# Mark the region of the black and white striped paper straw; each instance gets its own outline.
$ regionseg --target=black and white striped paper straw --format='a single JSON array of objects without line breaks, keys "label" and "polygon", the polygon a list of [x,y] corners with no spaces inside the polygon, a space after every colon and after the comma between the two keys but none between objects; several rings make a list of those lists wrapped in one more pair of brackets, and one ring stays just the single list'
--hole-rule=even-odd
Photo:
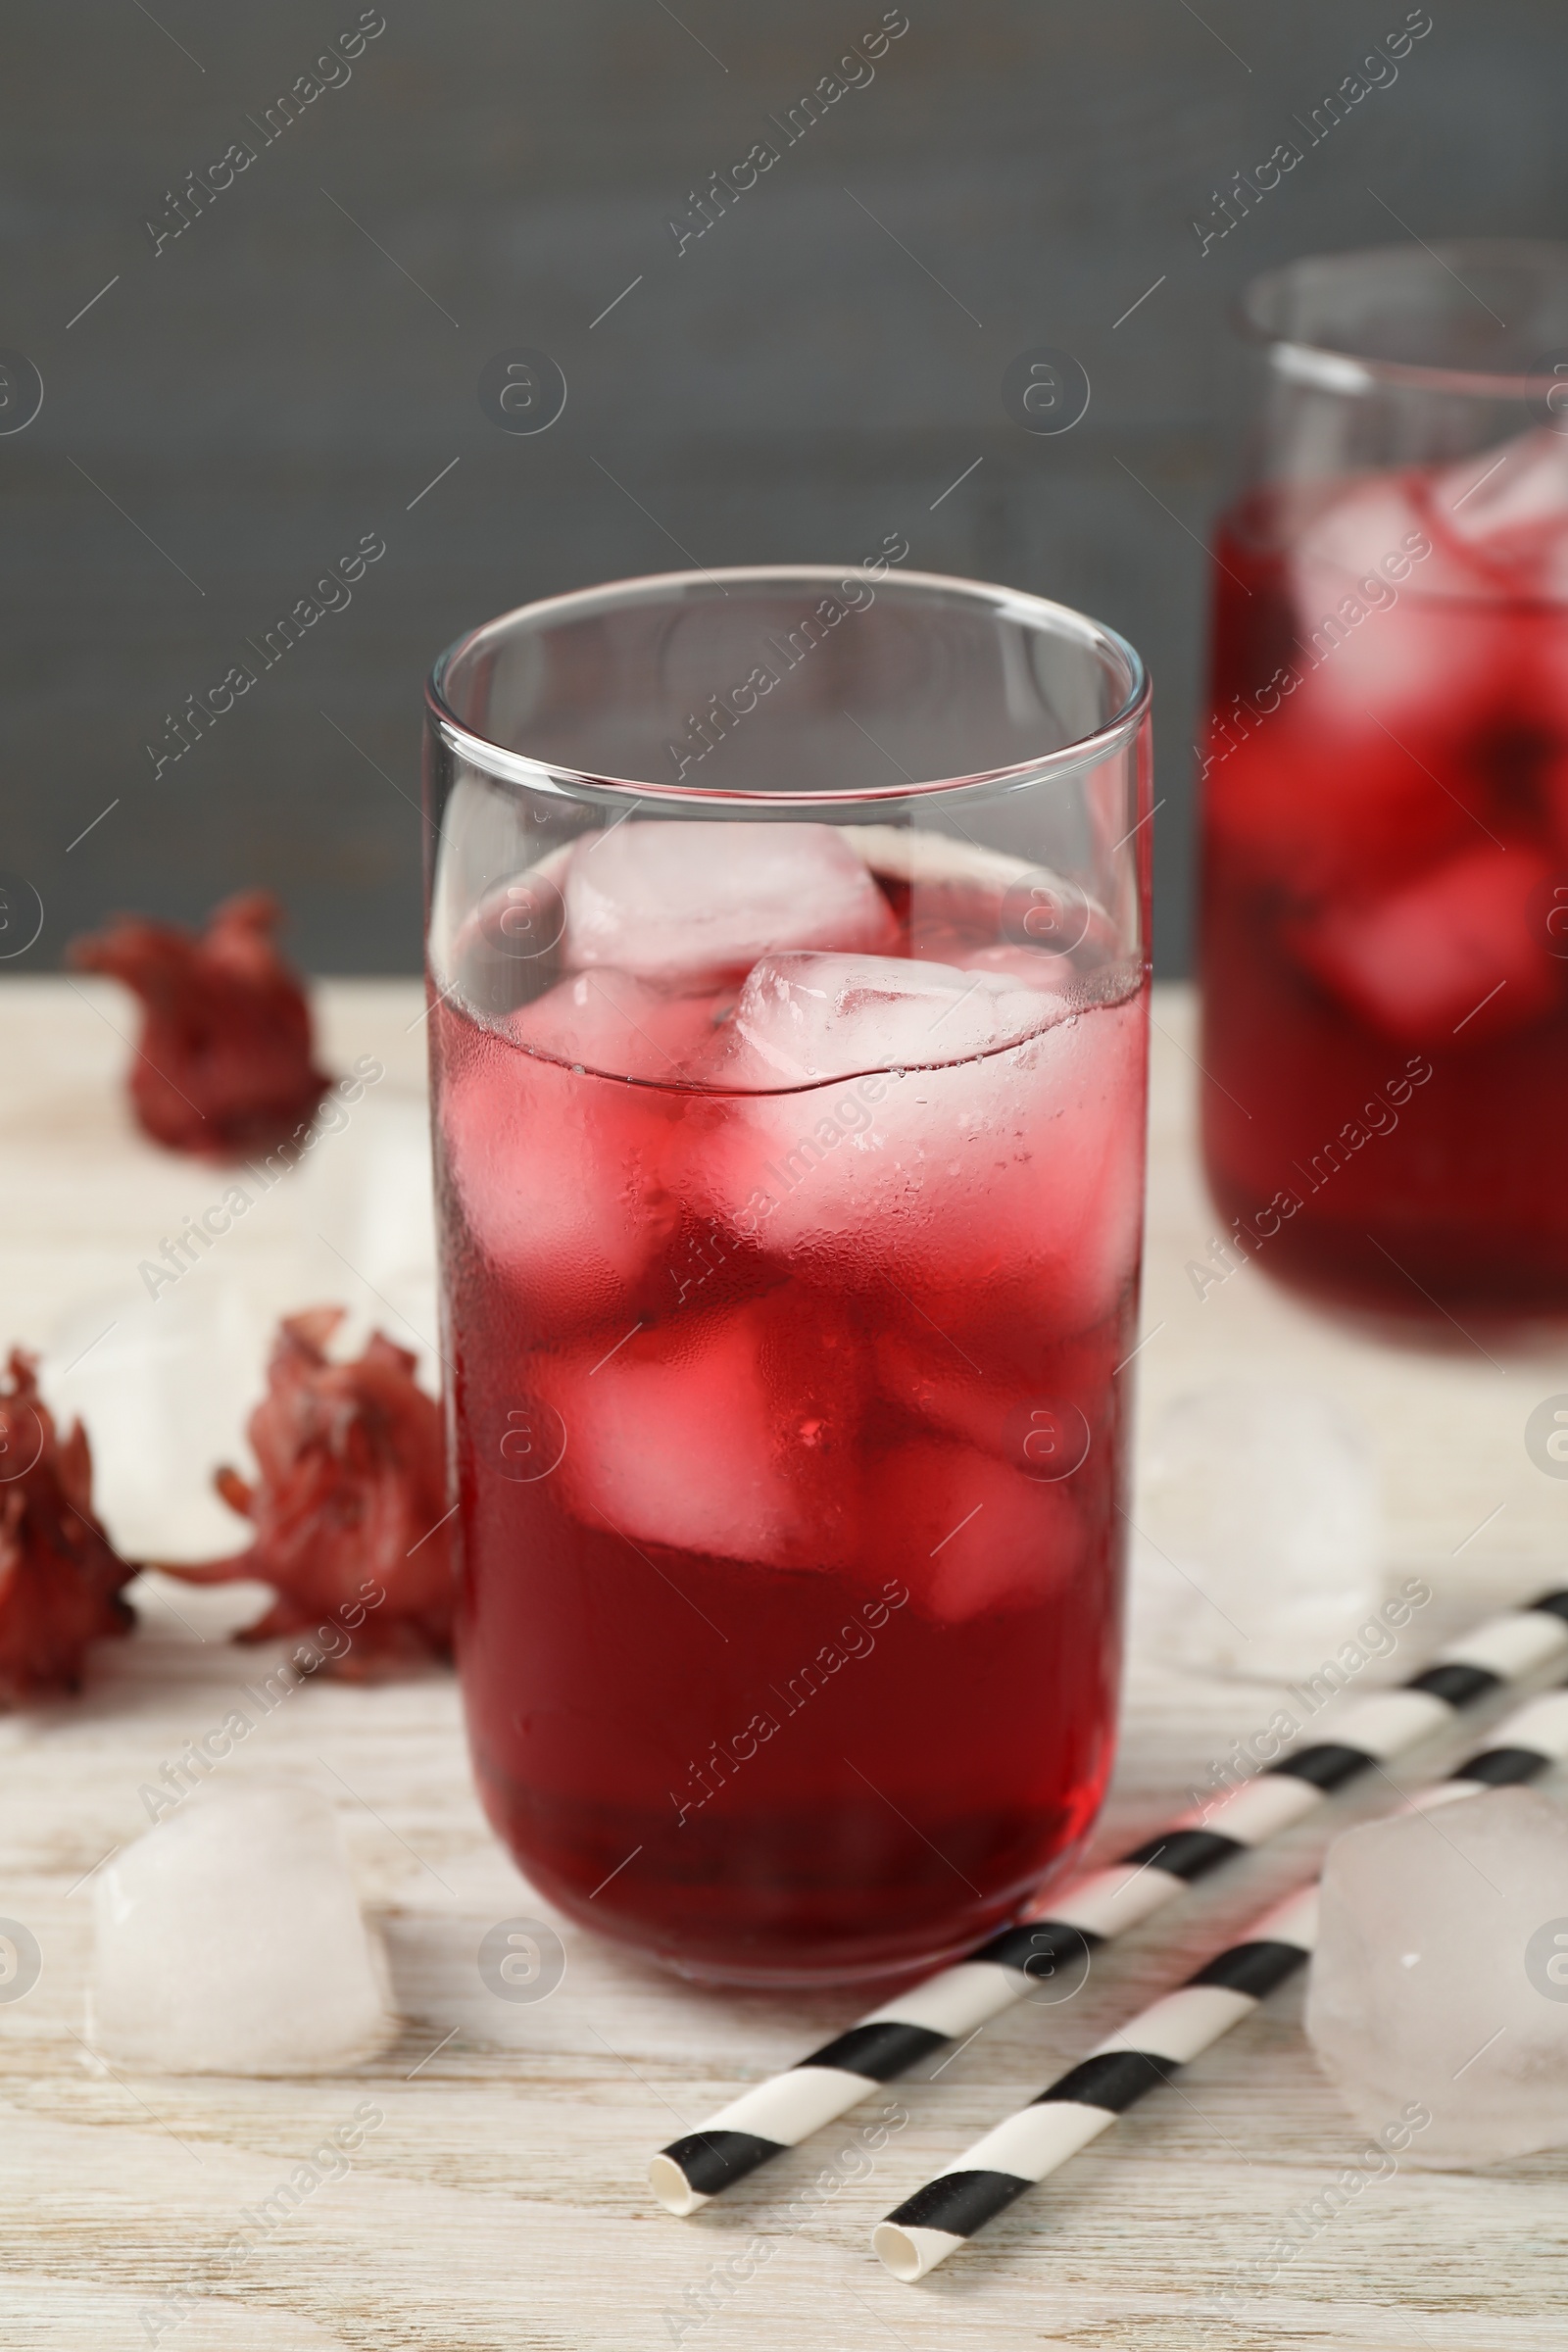
[{"label": "black and white striped paper straw", "polygon": [[1069,1884],[1047,1915],[1006,1928],[970,1955],[880,2008],[787,2071],[752,2087],[700,2128],[666,2146],[649,2165],[650,2185],[665,2208],[682,2217],[849,2111],[876,2087],[986,2024],[1060,1968],[1136,1926],[1204,1874],[1287,1829],[1355,1777],[1412,1747],[1478,1699],[1547,1664],[1568,1646],[1568,1588],[1487,1620],[1403,1685],[1365,1695],[1344,1710],[1336,1739],[1303,1747],[1231,1789],[1198,1820],[1185,1816],[1114,1863]]},{"label": "black and white striped paper straw", "polygon": [[[920,2280],[1022,2195],[1111,2126],[1122,2113],[1218,2039],[1307,1960],[1317,1934],[1318,1885],[1297,1891],[1253,1923],[1247,1935],[1106,2039],[1089,2056],[971,2147],[956,2168],[927,2183],[876,2227],[871,2241],[880,2259],[901,2280]],[[1411,1797],[1406,1808],[1424,1810],[1494,1788],[1529,1781],[1568,1754],[1568,1690],[1534,1699],[1498,1728],[1494,1743],[1464,1762],[1452,1777]]]}]

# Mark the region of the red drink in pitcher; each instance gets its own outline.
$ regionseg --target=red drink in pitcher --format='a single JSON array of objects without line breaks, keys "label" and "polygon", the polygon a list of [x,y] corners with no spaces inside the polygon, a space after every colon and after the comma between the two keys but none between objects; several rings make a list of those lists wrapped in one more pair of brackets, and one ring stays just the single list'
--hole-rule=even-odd
[{"label": "red drink in pitcher", "polygon": [[1228,516],[1217,538],[1212,713],[1204,760],[1203,1136],[1213,1195],[1243,1250],[1307,1291],[1380,1317],[1469,1320],[1568,1312],[1568,440],[1544,426],[1460,463],[1252,495]]}]

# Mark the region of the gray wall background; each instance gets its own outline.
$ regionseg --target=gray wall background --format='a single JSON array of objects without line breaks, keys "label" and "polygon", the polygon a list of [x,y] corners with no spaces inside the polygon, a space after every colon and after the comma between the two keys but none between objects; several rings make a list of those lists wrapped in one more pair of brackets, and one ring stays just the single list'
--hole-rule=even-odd
[{"label": "gray wall background", "polygon": [[[433,654],[466,626],[524,598],[644,569],[860,556],[902,529],[919,565],[1004,580],[1076,603],[1131,636],[1156,681],[1158,959],[1181,972],[1189,950],[1191,747],[1204,630],[1203,535],[1234,459],[1240,406],[1227,301],[1254,270],[1306,250],[1464,233],[1563,233],[1568,189],[1561,0],[1430,0],[1432,31],[1228,236],[1199,251],[1218,188],[1262,161],[1407,13],[1403,2],[1188,0],[906,0],[910,29],[707,234],[678,253],[667,225],[715,169],[727,170],[882,17],[879,1],[381,0],[386,29],[269,146],[252,124],[360,15],[355,0],[12,0],[0,116],[0,344],[27,355],[46,383],[37,419],[0,442],[4,834],[0,862],[42,897],[44,932],[11,971],[54,965],[70,934],[123,906],[192,921],[222,892],[265,882],[288,903],[292,953],[317,971],[402,971],[417,964],[419,683]],[[387,554],[189,753],[156,777],[145,746],[368,531]],[[1003,368],[1038,343],[1075,352],[1094,383],[1089,415],[1060,438],[1026,434],[1002,408]],[[517,344],[547,349],[571,387],[561,421],[536,438],[497,430],[475,398],[484,362]],[[157,253],[144,221],[240,138],[257,160]]]}]

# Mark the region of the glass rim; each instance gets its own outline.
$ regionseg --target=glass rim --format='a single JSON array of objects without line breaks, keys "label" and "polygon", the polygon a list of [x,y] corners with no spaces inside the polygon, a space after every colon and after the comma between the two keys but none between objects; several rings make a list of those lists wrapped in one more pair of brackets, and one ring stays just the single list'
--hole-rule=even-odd
[{"label": "glass rim", "polygon": [[1064,604],[1002,585],[921,570],[890,572],[875,584],[879,589],[939,591],[1049,631],[1109,656],[1126,679],[1122,702],[1110,719],[1084,737],[1006,766],[948,777],[834,790],[786,792],[667,784],[603,774],[545,760],[495,743],[463,720],[445,698],[446,680],[455,662],[486,636],[508,630],[515,624],[601,607],[606,599],[646,602],[697,583],[833,583],[862,568],[854,564],[780,564],[686,570],[634,576],[523,603],[463,633],[436,659],[425,684],[426,710],[447,748],[494,780],[579,798],[656,802],[662,808],[743,808],[759,811],[896,803],[977,788],[1010,787],[1068,773],[1111,757],[1133,739],[1148,714],[1152,687],[1139,652],[1119,632]]},{"label": "glass rim", "polygon": [[[1490,399],[1538,400],[1561,385],[1562,378],[1508,370],[1487,370],[1393,360],[1335,344],[1295,336],[1266,322],[1259,313],[1263,297],[1309,270],[1375,261],[1411,260],[1409,246],[1393,244],[1303,255],[1251,276],[1230,303],[1231,323],[1243,340],[1268,348],[1283,371],[1329,389],[1349,393],[1370,391],[1382,385]],[[1450,262],[1512,261],[1553,265],[1568,281],[1568,242],[1524,238],[1446,239],[1423,249],[1446,271]]]}]

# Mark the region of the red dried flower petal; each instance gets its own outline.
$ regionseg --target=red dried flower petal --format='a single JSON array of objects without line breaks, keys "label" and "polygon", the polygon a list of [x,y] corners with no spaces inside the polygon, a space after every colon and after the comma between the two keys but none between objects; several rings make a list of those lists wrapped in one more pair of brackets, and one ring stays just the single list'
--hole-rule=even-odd
[{"label": "red dried flower petal", "polygon": [[121,1592],[138,1569],[118,1557],[91,1506],[91,1461],[88,1442],[79,1420],[63,1441],[37,1390],[34,1357],[17,1348],[9,1357],[10,1388],[0,1392],[0,1705],[74,1691],[80,1686],[83,1652],[92,1641],[128,1634],[135,1617]]},{"label": "red dried flower petal", "polygon": [[253,1578],[271,1585],[277,1596],[270,1610],[236,1638],[248,1642],[340,1626],[350,1642],[323,1669],[353,1679],[452,1652],[453,1559],[441,1410],[414,1380],[415,1355],[374,1333],[359,1359],[333,1363],[324,1350],[345,1310],[325,1306],[282,1320],[269,1365],[269,1390],[247,1426],[260,1473],[253,1487],[225,1468],[215,1481],[223,1499],[254,1522],[255,1538],[244,1553],[199,1566],[169,1566],[169,1572],[200,1584]]},{"label": "red dried flower petal", "polygon": [[144,1006],[143,1030],[129,1081],[132,1108],[145,1133],[167,1147],[223,1162],[268,1150],[312,1119],[329,1080],[314,1063],[311,1016],[300,981],[278,954],[272,938],[282,910],[272,895],[257,890],[229,899],[215,909],[203,934],[136,917],[119,917],[102,932],[72,942],[68,959],[77,968],[116,977],[136,994]]}]

